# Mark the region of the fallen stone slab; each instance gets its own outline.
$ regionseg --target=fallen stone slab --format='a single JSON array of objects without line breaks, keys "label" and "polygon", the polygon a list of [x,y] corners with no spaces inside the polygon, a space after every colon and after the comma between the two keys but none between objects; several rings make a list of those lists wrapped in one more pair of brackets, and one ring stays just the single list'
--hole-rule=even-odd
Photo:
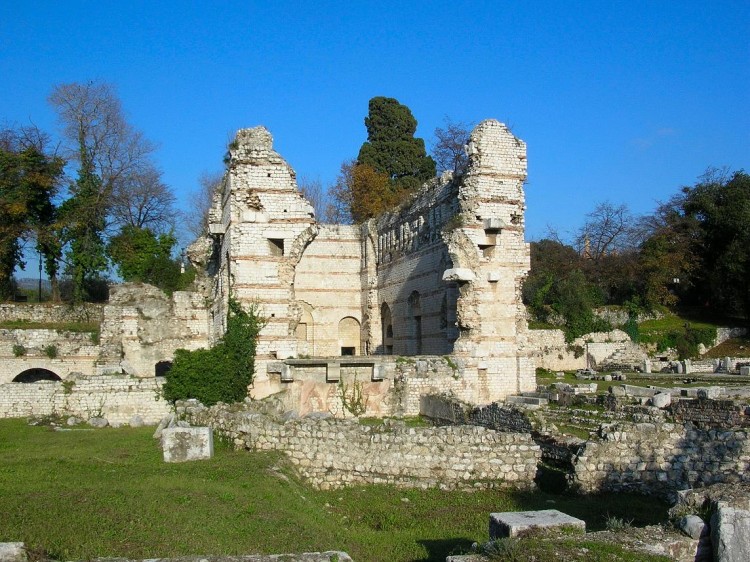
[{"label": "fallen stone slab", "polygon": [[490,513],[489,534],[491,540],[508,537],[515,537],[529,532],[558,529],[562,528],[573,529],[581,534],[585,533],[586,525],[584,521],[568,515],[557,510],[540,510],[536,511]]},{"label": "fallen stone slab", "polygon": [[702,518],[696,515],[688,515],[681,518],[678,523],[678,528],[688,536],[694,539],[699,539],[703,534],[708,532],[709,528],[703,520]]},{"label": "fallen stone slab", "polygon": [[213,437],[211,428],[207,427],[171,427],[163,430],[162,435],[162,443],[164,462],[183,462],[197,460],[210,459],[213,455]]},{"label": "fallen stone slab", "polygon": [[27,554],[25,548],[25,544],[22,542],[9,542],[5,543],[0,543],[0,562],[27,562]]}]

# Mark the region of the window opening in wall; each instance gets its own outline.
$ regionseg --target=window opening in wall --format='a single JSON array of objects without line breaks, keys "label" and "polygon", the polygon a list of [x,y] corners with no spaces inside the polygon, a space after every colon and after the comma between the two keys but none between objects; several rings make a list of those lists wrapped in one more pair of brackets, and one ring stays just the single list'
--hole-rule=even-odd
[{"label": "window opening in wall", "polygon": [[494,256],[494,250],[495,246],[493,245],[485,245],[481,244],[480,243],[479,248],[482,252],[483,257],[488,258],[490,258]]},{"label": "window opening in wall", "polygon": [[155,364],[155,377],[163,377],[169,372],[172,367],[172,361],[161,361]]},{"label": "window opening in wall", "polygon": [[418,291],[413,291],[408,298],[409,315],[411,319],[410,341],[407,347],[413,355],[421,355],[423,350],[422,341],[422,320],[421,299]]},{"label": "window opening in wall", "polygon": [[392,316],[389,305],[386,303],[381,304],[381,321],[382,333],[383,353],[389,355],[393,353],[393,334],[394,336],[392,321]]},{"label": "window opening in wall", "polygon": [[284,239],[275,239],[269,238],[268,241],[269,243],[270,255],[275,256],[284,256]]},{"label": "window opening in wall", "polygon": [[338,332],[338,345],[342,355],[358,355],[361,351],[361,324],[355,317],[343,317],[339,323]]}]

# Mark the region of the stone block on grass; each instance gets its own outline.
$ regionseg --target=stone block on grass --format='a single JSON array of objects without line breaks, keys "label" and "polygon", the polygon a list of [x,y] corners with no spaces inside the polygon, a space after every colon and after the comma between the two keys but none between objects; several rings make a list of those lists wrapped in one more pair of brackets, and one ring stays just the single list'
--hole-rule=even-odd
[{"label": "stone block on grass", "polygon": [[28,560],[24,542],[7,542],[5,543],[0,543],[0,561],[5,562],[25,562]]},{"label": "stone block on grass", "polygon": [[182,462],[207,459],[212,458],[213,454],[213,438],[211,428],[207,427],[171,427],[163,430],[162,435],[162,444],[164,459],[165,462]]},{"label": "stone block on grass", "polygon": [[585,522],[581,520],[556,510],[540,510],[536,511],[490,513],[489,534],[491,540],[508,537],[513,537],[530,532],[545,531],[559,529],[570,529],[581,534],[585,533]]}]

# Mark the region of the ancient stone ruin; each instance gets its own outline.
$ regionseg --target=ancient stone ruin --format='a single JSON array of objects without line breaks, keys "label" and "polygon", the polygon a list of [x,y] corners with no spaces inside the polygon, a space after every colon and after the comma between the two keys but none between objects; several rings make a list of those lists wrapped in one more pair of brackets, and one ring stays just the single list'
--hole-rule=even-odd
[{"label": "ancient stone ruin", "polygon": [[[336,382],[363,384],[369,411],[377,414],[416,413],[419,394],[448,390],[472,402],[489,402],[534,387],[534,367],[527,344],[527,328],[520,287],[529,267],[529,247],[524,241],[524,182],[526,178],[526,146],[498,121],[488,120],[476,126],[468,144],[469,168],[463,176],[444,175],[425,185],[407,205],[360,225],[329,225],[316,223],[313,207],[299,192],[293,169],[273,150],[271,134],[262,127],[240,130],[230,148],[228,168],[220,191],[216,192],[210,217],[209,235],[192,246],[189,255],[195,264],[210,272],[210,339],[222,336],[230,294],[246,306],[257,303],[268,321],[260,336],[252,396],[258,398],[287,389],[302,410],[339,411]],[[399,368],[399,357],[439,356],[449,369],[417,365],[414,374]]]}]

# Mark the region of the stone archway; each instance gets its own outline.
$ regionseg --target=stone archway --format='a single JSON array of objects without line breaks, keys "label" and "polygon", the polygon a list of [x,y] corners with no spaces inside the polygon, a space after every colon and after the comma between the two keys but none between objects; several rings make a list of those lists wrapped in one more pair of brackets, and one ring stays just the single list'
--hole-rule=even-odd
[{"label": "stone archway", "polygon": [[41,381],[62,381],[61,377],[52,371],[42,368],[31,368],[23,371],[11,380],[12,382],[27,383],[33,383]]}]

